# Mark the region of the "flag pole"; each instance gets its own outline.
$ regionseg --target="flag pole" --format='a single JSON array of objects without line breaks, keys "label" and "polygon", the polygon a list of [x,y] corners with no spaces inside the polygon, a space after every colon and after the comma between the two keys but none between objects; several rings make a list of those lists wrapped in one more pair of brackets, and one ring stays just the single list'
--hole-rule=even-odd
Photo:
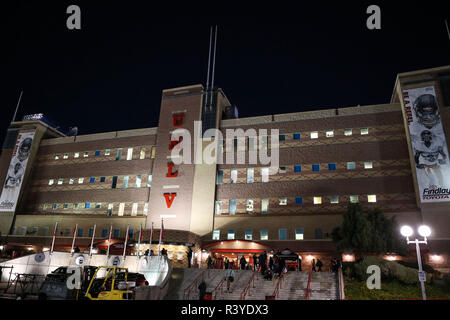
[{"label": "flag pole", "polygon": [[110,226],[109,238],[108,241],[107,254],[107,258],[109,258],[110,246],[111,241],[112,227],[112,223]]},{"label": "flag pole", "polygon": [[126,235],[124,245],[123,258],[125,261],[126,248],[129,235],[129,225],[128,223],[127,228]]},{"label": "flag pole", "polygon": [[142,225],[140,225],[139,235],[138,244],[138,251],[137,255],[139,259],[140,256],[140,245],[142,233]]},{"label": "flag pole", "polygon": [[74,253],[74,247],[76,236],[77,231],[78,227],[78,224],[76,224],[74,231],[72,244],[71,253],[72,257]]},{"label": "flag pole", "polygon": [[50,252],[50,256],[53,252],[55,242],[57,229],[58,225],[58,222],[56,222],[55,225],[54,233],[53,237],[52,244]]},{"label": "flag pole", "polygon": [[92,255],[93,245],[94,240],[96,231],[96,224],[94,224],[94,228],[92,238],[91,240],[90,251],[89,255],[91,256]]},{"label": "flag pole", "polygon": [[159,256],[161,251],[162,250],[160,250],[162,238],[163,228],[163,219],[161,219],[160,237],[159,238],[158,253]]},{"label": "flag pole", "polygon": [[152,250],[153,234],[153,221],[152,223],[150,235],[149,244],[149,256]]}]

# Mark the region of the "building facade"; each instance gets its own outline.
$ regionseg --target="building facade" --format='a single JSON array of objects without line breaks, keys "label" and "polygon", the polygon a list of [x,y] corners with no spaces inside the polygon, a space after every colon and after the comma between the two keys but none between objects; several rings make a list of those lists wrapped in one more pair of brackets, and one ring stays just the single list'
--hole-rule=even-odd
[{"label": "building facade", "polygon": [[[39,120],[28,120],[11,123],[0,160],[0,184],[5,187],[9,181],[16,181],[15,188],[3,188],[14,201],[7,200],[0,209],[0,231],[4,238],[8,234],[8,245],[27,245],[39,250],[50,245],[57,221],[57,248],[69,250],[76,225],[77,245],[87,247],[95,231],[96,246],[103,248],[110,233],[115,243],[122,245],[128,228],[132,245],[138,240],[140,228],[144,229],[141,250],[148,248],[150,230],[154,230],[152,250],[156,250],[162,220],[164,224],[164,244],[176,266],[185,264],[187,246],[195,245],[195,262],[200,263],[205,257],[204,251],[235,257],[242,254],[248,257],[259,252],[288,248],[304,257],[325,256],[336,253],[331,238],[331,231],[340,224],[349,203],[360,203],[364,209],[380,208],[389,216],[395,215],[399,223],[414,226],[427,223],[433,230],[425,253],[426,262],[445,271],[449,269],[450,233],[450,175],[446,170],[449,163],[447,143],[450,139],[450,66],[398,74],[390,103],[385,104],[272,115],[238,119],[233,115],[231,103],[220,88],[206,92],[202,85],[163,90],[158,127],[78,136],[67,136]],[[250,152],[271,148],[270,130],[278,130],[279,160],[276,167],[259,160],[250,164]],[[33,136],[25,165],[13,171],[13,158],[19,153],[26,133]],[[269,134],[260,139],[261,145],[249,134],[243,145],[226,133],[240,129],[248,133],[265,129]],[[213,161],[178,162],[191,150],[190,159],[209,152],[212,145]],[[240,164],[217,160],[221,154],[225,158],[242,154],[246,160]],[[436,112],[432,101],[420,110],[420,101],[434,95],[438,107]],[[191,134],[192,139],[172,135],[180,128]],[[216,133],[208,137],[208,129],[216,129],[223,134],[223,139]],[[21,174],[20,186],[13,176]],[[174,156],[173,150],[183,150]]]}]

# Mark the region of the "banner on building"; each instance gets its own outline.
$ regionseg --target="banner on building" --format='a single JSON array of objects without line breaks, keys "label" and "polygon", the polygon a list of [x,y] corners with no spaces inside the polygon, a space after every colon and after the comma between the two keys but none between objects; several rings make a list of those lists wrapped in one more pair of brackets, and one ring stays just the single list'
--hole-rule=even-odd
[{"label": "banner on building", "polygon": [[405,114],[407,119],[411,144],[417,176],[417,181],[422,203],[439,202],[443,202],[450,201],[450,162],[447,144],[440,116],[439,108],[434,86],[403,90],[403,97],[405,110]]},{"label": "banner on building", "polygon": [[14,212],[16,208],[17,202],[21,188],[33,140],[35,133],[31,132],[29,133],[19,133],[17,138],[15,147],[12,156],[10,164],[3,187],[0,199],[0,212]]}]

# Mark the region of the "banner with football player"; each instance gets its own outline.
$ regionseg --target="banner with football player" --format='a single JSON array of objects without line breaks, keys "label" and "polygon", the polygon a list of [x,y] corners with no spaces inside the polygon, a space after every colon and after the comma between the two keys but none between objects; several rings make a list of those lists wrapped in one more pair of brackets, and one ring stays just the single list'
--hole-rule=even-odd
[{"label": "banner with football player", "polygon": [[14,148],[10,164],[3,187],[0,199],[0,212],[14,212],[16,208],[17,202],[21,188],[33,140],[35,134],[33,131],[28,133],[19,133],[16,142],[15,148]]},{"label": "banner with football player", "polygon": [[434,86],[403,90],[403,96],[405,112],[407,119],[411,144],[417,176],[419,190],[422,203],[439,202],[443,202],[450,201],[450,160],[445,136],[440,116],[439,108]]}]

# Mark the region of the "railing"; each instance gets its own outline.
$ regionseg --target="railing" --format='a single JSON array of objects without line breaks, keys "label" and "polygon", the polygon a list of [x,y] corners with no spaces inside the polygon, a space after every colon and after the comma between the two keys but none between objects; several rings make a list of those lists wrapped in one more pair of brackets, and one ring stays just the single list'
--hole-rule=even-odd
[{"label": "railing", "polygon": [[223,284],[225,283],[225,279],[222,279],[214,289],[212,292],[212,299],[215,300],[216,300],[218,291],[220,290],[220,293],[223,294]]},{"label": "railing", "polygon": [[209,279],[209,269],[206,270],[201,272],[193,281],[189,286],[184,289],[184,300],[189,300],[192,289],[197,288],[197,284],[200,279],[205,277],[203,276],[206,274]]},{"label": "railing", "polygon": [[257,269],[256,271],[254,271],[252,275],[247,284],[243,290],[240,297],[240,300],[245,300],[246,295],[251,296],[250,288],[252,283],[254,289],[255,287],[254,283],[255,275],[257,278],[258,273]]},{"label": "railing", "polygon": [[339,288],[339,299],[341,300],[345,300],[344,284],[344,280],[343,275],[342,268],[339,268],[338,272]]},{"label": "railing", "polygon": [[279,289],[282,288],[282,284],[284,277],[284,276],[287,272],[288,271],[284,272],[284,269],[280,274],[279,278],[275,287],[274,291],[272,295],[275,299],[278,297]]},{"label": "railing", "polygon": [[310,288],[311,284],[312,272],[312,267],[311,267],[309,272],[307,286],[304,300],[309,300]]}]

